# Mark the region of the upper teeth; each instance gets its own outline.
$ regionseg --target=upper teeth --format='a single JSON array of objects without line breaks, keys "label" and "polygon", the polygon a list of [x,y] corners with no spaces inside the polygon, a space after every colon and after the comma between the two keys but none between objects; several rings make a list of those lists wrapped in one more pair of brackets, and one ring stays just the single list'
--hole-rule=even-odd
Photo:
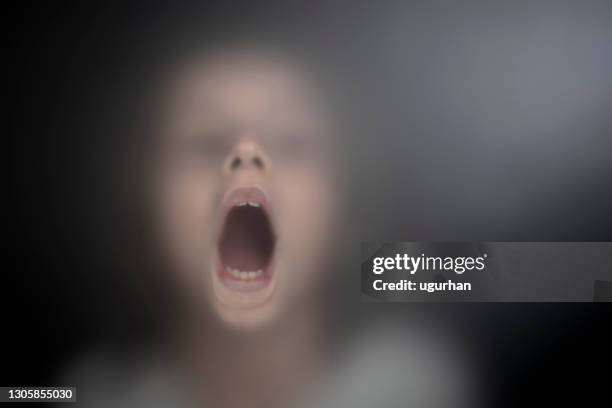
[{"label": "upper teeth", "polygon": [[244,201],[246,202],[241,202],[236,204],[236,206],[240,206],[239,207],[247,205],[255,207],[260,207],[260,204],[255,202],[248,202]]},{"label": "upper teeth", "polygon": [[226,267],[226,271],[230,274],[236,279],[243,280],[245,281],[252,280],[262,275],[263,271],[264,270],[260,269],[255,271],[242,271],[228,267]]}]

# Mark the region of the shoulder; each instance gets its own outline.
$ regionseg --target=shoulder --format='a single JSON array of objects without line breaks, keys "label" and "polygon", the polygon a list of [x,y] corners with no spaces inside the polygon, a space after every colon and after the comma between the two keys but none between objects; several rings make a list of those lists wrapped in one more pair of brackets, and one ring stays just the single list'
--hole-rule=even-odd
[{"label": "shoulder", "polygon": [[153,355],[147,354],[136,354],[129,355],[103,350],[95,350],[88,353],[66,367],[57,380],[63,384],[77,387],[77,399],[79,406],[91,408],[112,406],[120,408],[127,407],[148,407],[189,406],[186,401],[181,401],[185,394],[180,391],[180,385],[172,371]]},{"label": "shoulder", "polygon": [[474,374],[464,354],[446,340],[432,333],[427,333],[420,329],[409,330],[389,323],[366,326],[340,352],[332,371],[330,381],[325,387],[325,398],[330,401],[322,405],[340,407],[370,407],[423,406],[450,407],[473,406],[474,384]]}]

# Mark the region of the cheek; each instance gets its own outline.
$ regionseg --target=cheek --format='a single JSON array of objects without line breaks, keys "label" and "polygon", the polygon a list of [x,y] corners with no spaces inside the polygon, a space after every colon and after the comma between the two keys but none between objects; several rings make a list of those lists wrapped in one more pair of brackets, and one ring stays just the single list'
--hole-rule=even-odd
[{"label": "cheek", "polygon": [[283,236],[286,260],[285,261],[289,268],[293,279],[292,287],[312,287],[321,277],[326,260],[328,246],[334,231],[332,220],[334,198],[333,193],[327,178],[321,173],[314,171],[302,171],[286,177],[287,181],[282,184],[283,196]]},{"label": "cheek", "polygon": [[167,172],[162,179],[160,194],[162,235],[169,249],[171,260],[180,273],[191,276],[200,274],[205,267],[209,258],[213,207],[213,178],[205,172],[184,169]]}]

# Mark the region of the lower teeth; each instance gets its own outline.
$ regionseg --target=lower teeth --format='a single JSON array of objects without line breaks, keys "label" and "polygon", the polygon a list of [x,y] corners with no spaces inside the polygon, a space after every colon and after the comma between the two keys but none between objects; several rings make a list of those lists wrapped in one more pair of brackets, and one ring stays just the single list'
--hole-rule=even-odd
[{"label": "lower teeth", "polygon": [[242,271],[228,267],[226,267],[226,271],[232,276],[236,279],[248,281],[246,280],[252,280],[262,275],[263,271],[264,270],[260,269],[256,271]]}]

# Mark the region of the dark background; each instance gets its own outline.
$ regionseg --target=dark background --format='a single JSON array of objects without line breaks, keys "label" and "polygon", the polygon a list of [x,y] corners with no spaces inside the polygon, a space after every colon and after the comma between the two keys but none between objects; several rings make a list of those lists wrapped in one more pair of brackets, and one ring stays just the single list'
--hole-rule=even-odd
[{"label": "dark background", "polygon": [[[327,64],[343,86],[363,122],[350,123],[354,130],[345,151],[349,161],[348,213],[359,222],[352,226],[355,240],[610,241],[612,182],[611,48],[612,7],[606,1],[466,2],[332,2],[323,6],[312,2],[271,1],[225,6],[213,3],[182,7],[157,2],[108,4],[80,3],[69,6],[29,3],[10,16],[9,57],[13,71],[5,78],[16,95],[9,97],[10,153],[9,265],[5,267],[3,385],[49,386],[64,366],[97,343],[125,346],[146,339],[156,320],[149,309],[141,307],[138,278],[127,272],[127,256],[141,230],[131,222],[134,215],[127,205],[132,187],[121,177],[127,155],[121,129],[146,90],[147,73],[176,46],[200,35],[213,43],[234,35],[273,40]],[[574,403],[581,406],[604,396],[605,374],[610,365],[609,306],[601,304],[470,304],[442,306],[431,313],[454,322],[483,360],[491,405]],[[381,313],[401,306],[382,305]]]}]

